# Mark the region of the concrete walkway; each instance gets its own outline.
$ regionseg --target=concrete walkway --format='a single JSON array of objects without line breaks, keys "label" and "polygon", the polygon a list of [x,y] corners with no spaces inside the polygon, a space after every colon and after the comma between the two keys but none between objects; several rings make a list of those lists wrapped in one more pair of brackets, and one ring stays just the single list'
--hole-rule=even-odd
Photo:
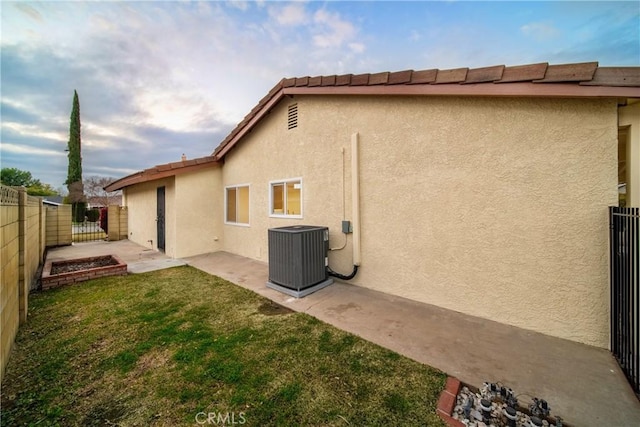
[{"label": "concrete walkway", "polygon": [[126,263],[128,272],[133,273],[140,273],[178,266],[185,265],[184,261],[177,259],[171,259],[163,253],[155,250],[143,247],[127,240],[113,242],[99,241],[76,243],[70,246],[66,246],[49,249],[47,253],[47,260],[55,261],[106,255],[111,254],[116,254]]},{"label": "concrete walkway", "polygon": [[305,313],[425,364],[435,367],[464,382],[479,387],[484,381],[499,382],[513,389],[516,394],[524,394],[519,401],[527,406],[530,401],[529,395],[547,400],[554,416],[559,415],[571,426],[640,426],[640,404],[612,355],[608,351],[470,316],[341,282],[336,283],[302,299],[296,299],[266,287],[269,267],[264,263],[223,252],[218,252],[184,259],[188,264],[242,286],[294,310]]},{"label": "concrete walkway", "polygon": [[484,381],[499,382],[513,389],[522,404],[529,404],[528,395],[548,400],[553,416],[558,415],[573,426],[640,426],[640,404],[613,357],[608,351],[474,317],[337,281],[333,285],[299,300],[266,287],[268,267],[265,263],[223,252],[190,257],[183,261],[170,259],[163,254],[126,241],[84,243],[49,251],[47,259],[64,259],[115,253],[128,263],[131,272],[170,267],[186,263],[206,272],[226,279],[294,310],[305,313],[425,364],[435,367],[464,382],[479,387]]}]

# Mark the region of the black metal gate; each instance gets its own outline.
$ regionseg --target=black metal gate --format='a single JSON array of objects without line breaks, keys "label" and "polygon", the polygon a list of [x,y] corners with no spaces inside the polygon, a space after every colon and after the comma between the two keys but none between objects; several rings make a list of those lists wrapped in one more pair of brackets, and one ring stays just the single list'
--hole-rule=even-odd
[{"label": "black metal gate", "polygon": [[165,251],[165,186],[157,188],[157,216],[156,220],[157,224],[157,246],[158,250]]},{"label": "black metal gate", "polygon": [[[84,215],[76,215],[72,223],[72,240],[74,243],[108,239],[107,238],[106,221],[107,209],[105,208],[91,208],[85,210]],[[84,220],[81,221],[75,221],[80,218]]]},{"label": "black metal gate", "polygon": [[611,301],[611,348],[613,353],[636,393],[640,393],[640,287],[639,283],[640,269],[640,208],[632,208],[610,207],[610,227]]}]

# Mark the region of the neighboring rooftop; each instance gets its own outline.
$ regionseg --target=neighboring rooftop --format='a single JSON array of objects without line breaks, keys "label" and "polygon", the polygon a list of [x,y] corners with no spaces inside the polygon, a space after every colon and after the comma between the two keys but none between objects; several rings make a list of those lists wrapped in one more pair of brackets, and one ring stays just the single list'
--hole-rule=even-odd
[{"label": "neighboring rooftop", "polygon": [[64,204],[64,197],[60,195],[50,195],[52,196],[47,196],[43,197],[43,203],[46,204],[55,206],[59,206]]}]

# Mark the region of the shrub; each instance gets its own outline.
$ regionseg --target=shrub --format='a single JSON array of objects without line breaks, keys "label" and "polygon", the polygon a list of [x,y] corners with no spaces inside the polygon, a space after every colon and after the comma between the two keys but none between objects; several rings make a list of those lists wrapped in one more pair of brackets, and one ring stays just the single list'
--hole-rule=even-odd
[{"label": "shrub", "polygon": [[89,209],[91,210],[87,210],[86,213],[87,221],[92,222],[97,222],[100,216],[100,212],[99,209]]},{"label": "shrub", "polygon": [[72,208],[73,222],[80,223],[85,221],[86,207],[86,203],[82,202],[78,202],[73,204]]}]

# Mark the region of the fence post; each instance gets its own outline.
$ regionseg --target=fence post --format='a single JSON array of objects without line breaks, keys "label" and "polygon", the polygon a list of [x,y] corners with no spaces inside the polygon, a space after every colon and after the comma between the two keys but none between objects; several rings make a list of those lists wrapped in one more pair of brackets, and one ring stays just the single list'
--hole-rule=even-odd
[{"label": "fence post", "polygon": [[42,200],[40,206],[40,228],[41,226],[40,233],[40,260],[43,264],[45,261],[46,237],[46,209]]},{"label": "fence post", "polygon": [[119,212],[119,240],[128,239],[128,210],[126,206],[122,206],[118,208]]},{"label": "fence post", "polygon": [[110,205],[108,208],[107,216],[108,222],[108,241],[115,241],[119,240],[119,227],[120,223],[119,218],[119,211],[118,206]]},{"label": "fence post", "polygon": [[18,284],[19,292],[19,318],[20,324],[26,322],[28,310],[28,297],[29,289],[27,288],[29,284],[28,275],[28,262],[27,227],[27,197],[26,188],[22,187],[18,187],[19,204],[18,202],[19,210],[18,214],[19,226],[19,280]]},{"label": "fence post", "polygon": [[127,238],[127,212],[126,207],[121,207],[117,205],[110,205],[108,208],[108,241],[117,241],[122,240]]}]

